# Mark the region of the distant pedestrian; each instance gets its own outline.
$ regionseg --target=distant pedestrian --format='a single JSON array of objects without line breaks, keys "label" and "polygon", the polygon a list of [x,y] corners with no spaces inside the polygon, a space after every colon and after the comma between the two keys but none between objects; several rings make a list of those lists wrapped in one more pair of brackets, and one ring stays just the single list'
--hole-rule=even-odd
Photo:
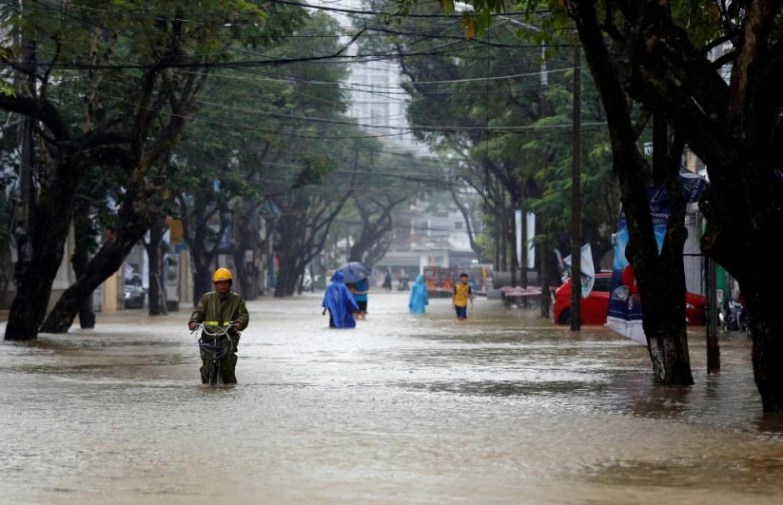
[{"label": "distant pedestrian", "polygon": [[385,274],[383,283],[382,287],[387,290],[390,291],[392,290],[392,277],[391,272],[387,267],[387,270]]},{"label": "distant pedestrian", "polygon": [[326,289],[322,304],[324,315],[328,310],[330,317],[329,324],[330,328],[353,328],[357,325],[353,315],[359,308],[353,296],[344,283],[344,274],[338,271],[332,276],[332,281]]},{"label": "distant pedestrian", "polygon": [[467,319],[467,305],[469,301],[473,307],[473,295],[471,287],[468,281],[470,276],[466,273],[461,273],[458,283],[454,285],[452,297],[452,303],[457,315],[458,320],[463,320]]},{"label": "distant pedestrian", "polygon": [[411,313],[424,313],[427,305],[428,305],[428,289],[424,282],[424,276],[420,274],[417,278],[410,291],[409,300],[409,309]]}]

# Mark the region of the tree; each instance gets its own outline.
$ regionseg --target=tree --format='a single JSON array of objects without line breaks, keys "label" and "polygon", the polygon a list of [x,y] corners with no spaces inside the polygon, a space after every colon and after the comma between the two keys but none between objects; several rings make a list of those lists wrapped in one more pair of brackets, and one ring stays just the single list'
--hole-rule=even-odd
[{"label": "tree", "polygon": [[339,157],[306,159],[307,183],[295,183],[289,191],[270,196],[270,200],[280,212],[274,226],[280,236],[275,248],[279,263],[279,270],[274,292],[274,297],[284,297],[293,295],[306,266],[312,262],[322,250],[332,225],[353,193],[359,165],[355,159],[352,169],[347,177],[343,174],[335,173]]},{"label": "tree", "polygon": [[[783,19],[779,0],[761,0],[754,2],[658,2],[654,1],[598,3],[573,0],[548,4],[555,13],[566,13],[574,22],[587,61],[602,98],[612,143],[613,169],[619,184],[631,232],[632,261],[643,301],[644,325],[657,378],[667,384],[688,384],[691,380],[683,318],[685,285],[681,269],[683,227],[676,214],[671,217],[660,255],[653,234],[645,190],[650,170],[639,149],[629,104],[637,104],[664,118],[675,134],[675,144],[687,145],[705,164],[711,185],[699,205],[709,224],[702,240],[702,251],[727,269],[738,281],[747,304],[753,342],[752,360],[755,379],[764,412],[783,413],[783,320],[777,307],[777,288],[783,279],[779,269],[758,267],[776,264],[776,236],[783,223],[783,185],[778,150],[783,132],[778,119],[783,103],[783,96],[778,92],[783,75],[783,48],[778,41]],[[665,184],[675,199],[680,198],[670,169]],[[488,9],[503,10],[504,2],[488,2]],[[548,22],[563,24],[563,17],[552,16]],[[532,9],[539,2],[526,2]]]},{"label": "tree", "polygon": [[[113,187],[122,186],[115,177],[117,171],[102,170],[98,167],[90,168],[87,178],[90,184],[81,184],[77,193],[73,219],[74,239],[74,251],[70,261],[77,279],[87,274],[91,256],[98,250],[100,241],[106,231],[115,225],[111,216],[114,212],[108,207]],[[92,297],[85,297],[81,302],[78,308],[79,319],[81,328],[95,328],[95,317]],[[46,320],[42,326],[46,326]]]},{"label": "tree", "polygon": [[[160,167],[187,124],[188,115],[207,76],[209,59],[233,37],[262,37],[264,10],[245,0],[199,2],[188,6],[158,0],[130,5],[104,0],[64,2],[54,10],[49,2],[26,2],[22,11],[11,5],[3,9],[4,20],[10,21],[9,37],[3,40],[2,61],[26,78],[14,93],[0,93],[0,108],[29,116],[42,143],[38,147],[40,192],[30,204],[21,240],[28,244],[17,263],[17,290],[6,329],[5,339],[36,339],[50,297],[52,282],[63,257],[63,246],[71,224],[76,192],[87,169],[92,166],[114,166],[124,170],[128,181],[117,211],[118,225],[114,233],[91,260],[86,273],[62,296],[49,320],[52,331],[66,331],[82,302],[102,281],[118,269],[127,252],[144,234],[157,213],[143,202],[155,202],[147,197],[159,196],[165,174],[153,174],[154,167]],[[13,42],[21,36],[27,49],[23,56]],[[224,15],[217,17],[213,14],[219,4]]]},{"label": "tree", "polygon": [[[514,217],[516,210],[536,211],[538,223],[546,223],[548,236],[555,237],[568,230],[570,220],[568,198],[571,183],[563,184],[562,171],[571,164],[571,140],[564,125],[571,125],[571,57],[563,58],[554,42],[546,53],[542,53],[542,46],[519,37],[519,30],[536,30],[533,26],[511,17],[500,18],[479,37],[466,39],[458,17],[453,16],[434,21],[430,17],[406,19],[396,28],[383,30],[385,36],[372,38],[372,49],[380,45],[379,39],[387,43],[382,48],[395,51],[410,82],[405,86],[412,98],[408,113],[420,137],[451,158],[451,178],[455,183],[464,184],[485,196],[485,209],[493,213],[486,229],[494,232],[497,239],[496,268],[516,272]],[[609,198],[612,194],[608,157],[596,155],[607,152],[606,133],[596,128],[588,128],[582,140],[592,154],[585,163],[585,199],[603,203],[589,206],[584,213],[585,235],[599,252],[610,248],[610,233],[618,212],[618,200]],[[600,107],[586,107],[585,115],[599,123],[603,121]],[[416,14],[437,14],[437,5],[416,5]],[[553,239],[543,237],[539,228],[536,241],[547,246],[541,254],[556,246]],[[586,96],[595,97],[595,91],[587,85]]]},{"label": "tree", "polygon": [[[210,123],[200,123],[193,131],[191,137],[183,143],[176,158],[177,176],[173,182],[177,189],[178,217],[182,220],[184,237],[189,247],[194,275],[193,300],[197,302],[202,294],[211,290],[211,275],[215,268],[218,254],[232,254],[231,240],[234,230],[232,224],[244,205],[257,205],[263,201],[261,185],[257,184],[255,166],[248,163],[245,155],[250,151],[239,151],[236,142],[229,134],[218,136],[207,132],[210,128]],[[236,272],[236,287],[242,288],[242,272]]]},{"label": "tree", "polygon": [[443,177],[444,168],[439,160],[427,158],[420,158],[409,152],[396,152],[390,149],[379,150],[380,145],[377,150],[372,150],[364,172],[357,177],[356,188],[351,197],[351,205],[343,212],[345,221],[349,221],[345,232],[352,237],[347,260],[363,262],[369,266],[373,265],[384,257],[389,248],[394,224],[393,213],[404,202],[414,202],[418,197],[437,191],[442,191],[447,184]]},{"label": "tree", "polygon": [[[259,219],[264,209],[273,209],[278,218],[275,230],[285,248],[280,275],[286,288],[277,295],[288,296],[307,263],[301,264],[297,256],[319,252],[320,231],[311,237],[314,243],[304,238],[310,230],[328,228],[329,223],[307,222],[309,216],[318,221],[325,206],[342,199],[344,182],[328,175],[341,166],[349,166],[351,152],[335,145],[334,139],[360,134],[344,116],[346,101],[339,84],[346,71],[343,65],[330,63],[327,67],[305,62],[341,51],[334,20],[320,14],[304,20],[295,37],[267,49],[267,56],[274,61],[290,60],[288,64],[265,71],[242,69],[222,72],[211,79],[200,110],[184,143],[174,156],[181,169],[179,198],[196,276],[195,288],[199,294],[209,288],[209,279],[218,253],[233,255],[239,287],[245,295],[254,292],[257,273],[245,260],[245,251],[260,252]],[[339,190],[316,188],[326,180]],[[214,229],[205,229],[208,212]],[[290,223],[285,213],[291,213]]]},{"label": "tree", "polygon": [[164,236],[168,229],[165,218],[162,214],[154,223],[152,223],[147,234],[148,238],[142,240],[148,260],[149,268],[148,291],[147,295],[148,303],[148,314],[152,316],[162,315],[167,313],[166,301],[165,274],[165,262],[164,258],[168,245],[164,240]]},{"label": "tree", "polygon": [[19,158],[17,154],[17,134],[18,124],[10,121],[10,117],[0,118],[0,165],[0,301],[5,303],[9,295],[9,289],[13,281],[13,270],[10,256],[14,238],[12,224],[16,216],[17,206],[13,199],[9,197],[18,179],[14,176],[18,169]]}]

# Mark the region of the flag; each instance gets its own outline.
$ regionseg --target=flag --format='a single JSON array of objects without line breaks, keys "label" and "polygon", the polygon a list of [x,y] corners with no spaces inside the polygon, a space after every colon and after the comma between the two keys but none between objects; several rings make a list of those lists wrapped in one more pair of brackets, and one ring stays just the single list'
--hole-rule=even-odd
[{"label": "flag", "polygon": [[[590,244],[584,244],[580,250],[580,263],[582,294],[582,298],[586,298],[592,290],[595,279],[595,271]],[[571,255],[570,255],[563,259],[564,265],[570,269],[571,267]]]}]

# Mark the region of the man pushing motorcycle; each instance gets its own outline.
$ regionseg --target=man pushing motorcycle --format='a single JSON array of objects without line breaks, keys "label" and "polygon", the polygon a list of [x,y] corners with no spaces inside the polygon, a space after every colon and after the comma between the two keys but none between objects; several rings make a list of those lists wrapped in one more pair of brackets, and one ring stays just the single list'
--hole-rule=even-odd
[{"label": "man pushing motorcycle", "polygon": [[[249,322],[249,315],[244,301],[239,294],[231,292],[233,277],[231,271],[226,268],[218,268],[213,274],[212,281],[214,285],[214,291],[204,294],[199,301],[187,325],[192,332],[202,324],[207,327],[228,327],[231,340],[233,344],[232,352],[227,354],[220,367],[223,384],[237,384],[235,370],[238,359],[236,354],[239,340],[238,332],[244,330]],[[207,385],[209,373],[208,358],[202,350],[201,354],[202,362],[201,373],[202,383]]]}]

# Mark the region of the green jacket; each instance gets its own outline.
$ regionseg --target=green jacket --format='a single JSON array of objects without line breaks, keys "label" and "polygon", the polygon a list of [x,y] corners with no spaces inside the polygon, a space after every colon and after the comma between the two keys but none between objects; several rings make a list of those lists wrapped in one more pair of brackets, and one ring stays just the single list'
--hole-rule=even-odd
[{"label": "green jacket", "polygon": [[191,315],[190,322],[195,322],[202,323],[206,326],[219,326],[224,327],[233,321],[240,321],[242,324],[240,330],[244,330],[247,326],[249,322],[249,315],[244,301],[241,296],[235,293],[231,292],[223,296],[216,292],[210,292],[203,295],[199,301],[195,310]]}]

